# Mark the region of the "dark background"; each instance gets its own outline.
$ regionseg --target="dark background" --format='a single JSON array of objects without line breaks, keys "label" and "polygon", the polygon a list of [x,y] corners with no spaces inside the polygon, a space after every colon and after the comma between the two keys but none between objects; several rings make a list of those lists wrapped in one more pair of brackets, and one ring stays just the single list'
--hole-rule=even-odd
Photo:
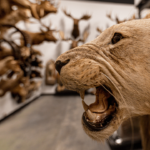
[{"label": "dark background", "polygon": [[134,0],[77,0],[80,1],[97,1],[101,2],[99,1],[106,2],[119,3],[133,4],[134,4]]}]

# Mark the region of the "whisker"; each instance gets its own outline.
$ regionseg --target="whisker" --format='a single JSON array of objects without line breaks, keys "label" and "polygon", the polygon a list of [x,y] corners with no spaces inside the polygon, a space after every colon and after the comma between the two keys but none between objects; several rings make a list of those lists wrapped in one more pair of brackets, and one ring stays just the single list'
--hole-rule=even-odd
[{"label": "whisker", "polygon": [[[109,77],[105,74],[101,72],[113,85],[116,89],[120,95],[123,101],[126,106],[126,108],[129,114],[130,124],[131,122],[132,134],[132,140],[131,144],[132,142],[131,146],[131,150],[133,149],[134,138],[134,134],[133,123],[131,116],[132,116],[129,110],[126,102],[123,96],[120,91]],[[116,99],[115,96],[114,98]],[[106,88],[105,87],[105,89],[106,89]],[[108,91],[108,90],[107,89],[107,91]]]}]

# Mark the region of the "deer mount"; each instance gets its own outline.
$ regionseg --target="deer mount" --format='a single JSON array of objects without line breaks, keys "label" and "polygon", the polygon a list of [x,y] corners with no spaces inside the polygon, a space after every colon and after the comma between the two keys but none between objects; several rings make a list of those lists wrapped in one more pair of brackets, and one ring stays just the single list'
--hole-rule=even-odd
[{"label": "deer mount", "polygon": [[79,27],[79,21],[84,20],[88,20],[92,17],[91,16],[86,14],[81,17],[82,18],[77,19],[73,17],[72,16],[71,14],[66,12],[66,10],[63,10],[64,14],[69,17],[72,18],[74,23],[73,24],[72,36],[73,36],[75,40],[80,34]]}]

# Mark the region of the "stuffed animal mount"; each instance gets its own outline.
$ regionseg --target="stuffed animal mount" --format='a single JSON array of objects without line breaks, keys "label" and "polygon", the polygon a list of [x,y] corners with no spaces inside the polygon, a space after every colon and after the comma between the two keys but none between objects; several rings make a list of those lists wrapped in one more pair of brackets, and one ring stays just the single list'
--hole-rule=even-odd
[{"label": "stuffed animal mount", "polygon": [[[137,20],[129,21],[115,25],[107,29],[103,32],[94,40],[88,43],[81,46],[68,51],[58,57],[55,64],[57,70],[60,74],[60,78],[63,84],[68,89],[79,92],[81,96],[82,100],[83,107],[85,111],[82,116],[82,122],[83,128],[88,135],[93,139],[98,141],[102,141],[107,138],[116,130],[117,130],[121,123],[127,119],[133,116],[137,116],[148,115],[150,114],[150,81],[150,34],[150,27],[149,29],[150,19],[143,19]],[[88,89],[96,86],[96,95],[95,102],[89,105],[88,106],[84,100],[84,91]],[[148,143],[150,142],[146,142],[146,147],[143,144],[144,150],[148,150],[150,147]],[[141,138],[148,141],[149,138],[143,136]],[[143,127],[144,129],[148,131],[148,129]],[[150,120],[144,120],[148,122]]]}]

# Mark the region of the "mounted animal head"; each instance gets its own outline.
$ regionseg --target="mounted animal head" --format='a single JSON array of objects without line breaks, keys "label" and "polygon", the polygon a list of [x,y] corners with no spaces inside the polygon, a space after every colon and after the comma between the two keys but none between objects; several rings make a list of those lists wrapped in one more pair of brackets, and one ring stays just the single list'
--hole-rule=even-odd
[{"label": "mounted animal head", "polygon": [[8,14],[6,15],[2,18],[0,18],[0,24],[8,24],[15,25],[20,21],[22,20],[26,22],[29,22],[29,18],[31,17],[29,9],[25,9],[23,8],[21,9],[20,7],[20,9],[12,11]]},{"label": "mounted animal head", "polygon": [[34,78],[42,78],[41,72],[35,69],[31,71],[30,77],[31,79]]},{"label": "mounted animal head", "polygon": [[57,8],[53,6],[55,5],[52,5],[50,1],[46,0],[45,1],[41,1],[39,5],[37,5],[37,12],[40,18],[44,17],[50,13],[57,13]]},{"label": "mounted animal head", "polygon": [[23,73],[17,61],[15,61],[13,57],[10,56],[5,58],[1,60],[0,61],[0,69],[1,67],[0,72],[0,96],[2,96],[8,91],[9,91],[17,85],[18,85],[18,84],[20,80],[23,75]]},{"label": "mounted animal head", "polygon": [[45,74],[45,84],[48,85],[54,85],[56,82],[56,77],[57,73],[55,68],[55,64],[54,60],[49,60],[46,65]]},{"label": "mounted animal head", "polygon": [[37,56],[42,56],[42,53],[38,50],[34,49],[36,48],[31,47],[31,55],[34,56],[39,55]]},{"label": "mounted animal head", "polygon": [[11,1],[11,6],[16,6],[21,9],[29,9],[31,13],[34,18],[39,19],[39,16],[37,12],[37,5],[39,4],[33,3],[32,3],[28,0],[22,0],[24,1],[16,0],[11,0],[10,3]]},{"label": "mounted animal head", "polygon": [[51,29],[51,24],[50,22],[49,26],[47,26],[43,23],[40,21],[41,26],[45,27],[46,31],[42,30],[42,28],[40,28],[41,32],[44,36],[45,37],[44,40],[47,41],[51,41],[56,42],[57,40],[53,34],[53,32],[60,32],[54,29]]},{"label": "mounted animal head", "polygon": [[150,115],[150,81],[150,30],[149,26],[150,22],[150,19],[143,19],[139,20],[128,21],[123,23],[117,24],[109,28],[104,31],[94,40],[81,46],[74,49],[68,51],[59,56],[55,64],[57,69],[60,74],[61,81],[66,88],[74,91],[78,91],[84,100],[84,91],[90,88],[96,87],[96,93],[95,102],[89,105],[82,101],[85,112],[83,113],[82,120],[82,124],[85,131],[91,138],[98,141],[102,141],[107,138],[116,130],[117,130],[121,123],[127,119],[133,116],[144,115]]},{"label": "mounted animal head", "polygon": [[110,20],[111,20],[116,22],[117,24],[122,23],[128,21],[130,21],[136,19],[135,13],[130,19],[125,19],[121,21],[119,19],[117,15],[115,18],[116,19],[113,19],[111,13],[106,15]]},{"label": "mounted animal head", "polygon": [[2,18],[6,15],[8,15],[11,11],[11,6],[9,0],[0,0],[0,18]]},{"label": "mounted animal head", "polygon": [[14,57],[10,56],[9,56],[5,58],[0,60],[0,69],[1,67],[0,72],[0,76],[5,74],[9,71],[10,73],[9,69],[10,70],[14,72],[16,72],[20,71],[19,63],[15,60],[14,61]]},{"label": "mounted animal head", "polygon": [[70,41],[71,40],[72,41],[70,49],[72,49],[78,46],[78,43],[81,42],[85,43],[85,42],[87,39],[89,35],[88,29],[89,27],[85,29],[83,34],[83,38],[81,40],[81,38],[77,40],[75,40],[71,38],[65,38],[64,32],[62,31],[59,32],[60,34],[61,39],[64,41]]},{"label": "mounted animal head", "polygon": [[34,57],[36,58],[32,59],[30,65],[31,63],[31,66],[42,68],[43,68],[42,62],[38,57]]},{"label": "mounted animal head", "polygon": [[91,18],[91,16],[86,14],[81,17],[82,18],[77,19],[73,17],[72,16],[71,14],[66,12],[66,10],[63,10],[64,14],[69,17],[73,19],[74,23],[73,24],[73,28],[72,35],[75,39],[80,35],[79,28],[79,21],[83,20],[87,20]]},{"label": "mounted animal head", "polygon": [[22,77],[18,85],[12,89],[11,90],[11,94],[14,99],[17,103],[21,103],[25,101],[27,97],[28,93],[28,88],[30,84],[30,82],[29,77]]},{"label": "mounted animal head", "polygon": [[3,47],[5,46],[0,46],[0,60],[6,57],[14,55],[13,54],[13,53],[11,49],[9,48]]}]

